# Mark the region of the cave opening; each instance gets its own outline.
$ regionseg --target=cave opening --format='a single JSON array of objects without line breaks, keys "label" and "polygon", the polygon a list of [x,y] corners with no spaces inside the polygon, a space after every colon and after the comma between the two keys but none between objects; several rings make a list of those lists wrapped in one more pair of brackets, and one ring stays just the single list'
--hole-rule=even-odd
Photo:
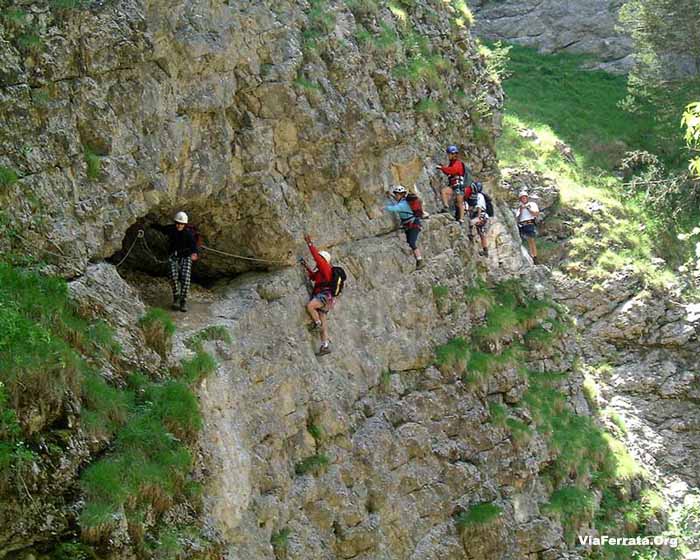
[{"label": "cave opening", "polygon": [[[123,238],[121,248],[105,260],[117,266],[120,275],[140,292],[145,302],[152,306],[168,307],[171,292],[169,286],[169,242],[166,234],[160,231],[155,227],[172,224],[174,211],[167,209],[163,211],[149,213],[128,228]],[[210,291],[218,284],[224,283],[249,272],[269,272],[280,268],[282,264],[256,261],[247,256],[251,251],[244,245],[233,248],[234,254],[245,257],[244,259],[222,254],[211,245],[210,236],[214,237],[216,232],[212,231],[203,220],[198,222],[190,219],[190,223],[202,237],[202,243],[198,260],[193,262],[191,280],[190,295]],[[193,211],[192,216],[198,217]]]}]

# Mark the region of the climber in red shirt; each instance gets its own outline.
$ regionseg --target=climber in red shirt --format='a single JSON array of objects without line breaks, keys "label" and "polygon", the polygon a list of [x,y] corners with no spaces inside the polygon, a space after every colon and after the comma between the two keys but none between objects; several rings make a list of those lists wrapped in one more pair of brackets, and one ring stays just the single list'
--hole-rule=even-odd
[{"label": "climber in red shirt", "polygon": [[309,278],[313,283],[311,298],[306,306],[307,311],[314,323],[314,329],[321,329],[321,346],[318,355],[323,355],[331,352],[327,329],[327,314],[333,308],[334,302],[332,285],[333,273],[331,262],[331,255],[326,251],[318,251],[313,244],[309,235],[305,233],[304,238],[313,257],[317,268],[313,271],[300,256],[300,262],[305,268]]},{"label": "climber in red shirt", "polygon": [[456,214],[457,223],[464,224],[464,206],[465,192],[469,187],[471,181],[469,169],[466,166],[459,158],[459,151],[458,147],[454,145],[450,145],[446,150],[449,160],[449,165],[443,166],[437,166],[436,169],[447,175],[448,181],[448,185],[442,189],[443,208],[440,213],[449,212],[450,199],[453,193],[455,194]]}]

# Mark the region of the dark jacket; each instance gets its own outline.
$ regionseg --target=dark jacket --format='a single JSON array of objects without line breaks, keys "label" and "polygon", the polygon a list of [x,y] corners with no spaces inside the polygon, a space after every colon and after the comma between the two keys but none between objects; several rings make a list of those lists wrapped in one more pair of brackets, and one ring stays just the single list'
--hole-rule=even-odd
[{"label": "dark jacket", "polygon": [[180,258],[188,257],[198,252],[194,233],[186,226],[182,231],[178,231],[175,224],[171,224],[163,226],[154,223],[153,228],[168,236],[169,243],[169,254],[175,254]]}]

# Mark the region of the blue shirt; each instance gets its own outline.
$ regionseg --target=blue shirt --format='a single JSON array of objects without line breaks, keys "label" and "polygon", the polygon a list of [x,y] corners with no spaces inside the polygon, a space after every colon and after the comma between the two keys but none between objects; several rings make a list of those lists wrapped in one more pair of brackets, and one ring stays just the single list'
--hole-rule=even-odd
[{"label": "blue shirt", "polygon": [[385,210],[396,213],[398,213],[399,217],[401,221],[402,225],[413,222],[414,220],[414,214],[405,198],[399,202],[394,204],[390,204],[385,206]]}]

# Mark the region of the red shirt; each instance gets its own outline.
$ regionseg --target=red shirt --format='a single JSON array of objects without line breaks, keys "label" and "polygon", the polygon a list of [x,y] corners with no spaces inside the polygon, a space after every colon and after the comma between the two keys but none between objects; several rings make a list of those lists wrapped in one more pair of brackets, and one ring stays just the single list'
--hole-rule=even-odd
[{"label": "red shirt", "polygon": [[440,170],[447,175],[448,175],[450,186],[456,184],[459,177],[464,177],[466,174],[466,167],[462,161],[456,158],[450,165],[446,166],[441,166]]},{"label": "red shirt", "polygon": [[309,244],[308,246],[318,268],[314,271],[308,271],[309,278],[314,282],[313,295],[321,292],[325,288],[329,288],[329,285],[324,286],[324,284],[329,284],[332,280],[333,273],[332,271],[332,267],[319,253],[313,244]]}]

